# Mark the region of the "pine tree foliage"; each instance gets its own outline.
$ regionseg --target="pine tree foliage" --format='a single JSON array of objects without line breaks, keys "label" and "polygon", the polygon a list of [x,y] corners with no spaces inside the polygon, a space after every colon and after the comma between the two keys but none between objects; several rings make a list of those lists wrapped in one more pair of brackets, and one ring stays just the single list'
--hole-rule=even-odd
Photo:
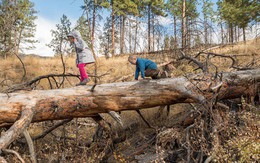
[{"label": "pine tree foliage", "polygon": [[166,35],[164,39],[164,50],[169,50],[170,48],[170,39],[168,35]]},{"label": "pine tree foliage", "polygon": [[68,47],[68,43],[67,38],[68,33],[71,31],[71,23],[69,19],[68,19],[66,15],[63,15],[61,19],[59,20],[61,21],[60,24],[56,24],[56,30],[51,30],[52,37],[53,37],[50,43],[46,45],[48,46],[53,49],[53,50],[55,53],[55,55],[58,55],[62,53],[65,49],[65,47]]},{"label": "pine tree foliage", "polygon": [[130,0],[114,0],[115,13],[117,15],[121,15],[126,16],[127,14],[130,15],[139,15],[138,7],[136,3],[134,1]]},{"label": "pine tree foliage", "polygon": [[91,41],[90,31],[88,27],[89,27],[89,25],[87,19],[83,16],[81,16],[77,21],[76,27],[75,29],[79,31],[84,41],[89,45],[91,44],[91,43],[90,39]]},{"label": "pine tree foliage", "polygon": [[166,6],[164,2],[164,0],[146,0],[142,1],[143,6],[147,6],[146,7],[150,6],[151,10],[151,12],[155,14],[155,15],[162,16],[167,16],[165,12]]},{"label": "pine tree foliage", "polygon": [[[37,16],[34,15],[37,13],[34,9],[34,4],[28,0],[19,0],[17,6],[17,11],[16,9],[17,14],[16,14],[18,17],[16,25],[16,29],[15,29],[17,37],[16,40],[16,44],[19,48],[21,43],[25,44],[25,49],[30,49],[34,48],[33,43],[35,43],[34,37],[36,28],[36,26],[34,22],[36,20]],[[29,44],[33,45],[31,46],[27,45]],[[21,48],[18,49],[22,50]]]},{"label": "pine tree foliage", "polygon": [[255,21],[259,21],[260,12],[260,2],[257,0],[223,0],[218,3],[219,7],[220,7],[220,11],[222,18],[228,22],[236,25],[240,28],[242,28],[247,27],[250,22]]},{"label": "pine tree foliage", "polygon": [[182,9],[182,0],[168,0],[166,4],[166,9],[170,15],[171,14],[172,16],[179,17],[177,18],[181,19]]},{"label": "pine tree foliage", "polygon": [[[215,17],[216,13],[213,9],[213,3],[209,0],[203,0],[202,3],[202,8],[203,20],[204,36],[204,42],[206,45],[209,44],[210,40],[209,39],[210,32],[212,29],[212,25],[214,21],[215,23],[216,19]],[[199,39],[198,37],[197,39]],[[196,43],[198,43],[197,41]]]},{"label": "pine tree foliage", "polygon": [[26,50],[34,48],[33,43],[37,42],[34,38],[36,28],[35,21],[38,17],[34,15],[38,12],[34,9],[34,4],[28,0],[18,0],[12,1],[6,0],[2,0],[0,4],[0,18],[1,16],[0,23],[1,27],[0,32],[1,39],[0,40],[1,54],[6,56],[14,53],[18,54],[19,52],[23,53],[23,50],[27,49]]},{"label": "pine tree foliage", "polygon": [[225,20],[231,32],[230,35],[230,42],[233,42],[233,34],[234,36],[233,28],[237,26],[238,28],[242,28],[243,30],[243,40],[246,41],[245,30],[251,22],[258,21],[259,21],[260,9],[260,2],[257,0],[223,0],[218,2],[220,15],[223,20]]},{"label": "pine tree foliage", "polygon": [[[111,18],[107,18],[103,28],[103,32],[101,36],[99,38],[101,42],[100,45],[100,52],[103,53],[111,53],[112,45],[112,28],[111,30],[112,23]],[[115,32],[115,42],[118,43],[119,43],[119,33],[117,29]]]}]

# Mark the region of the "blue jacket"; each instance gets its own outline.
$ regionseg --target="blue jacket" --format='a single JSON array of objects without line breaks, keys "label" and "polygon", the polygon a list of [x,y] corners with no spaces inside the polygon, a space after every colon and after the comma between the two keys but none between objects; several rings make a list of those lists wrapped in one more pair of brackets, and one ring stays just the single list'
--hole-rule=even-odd
[{"label": "blue jacket", "polygon": [[144,78],[145,78],[145,70],[148,69],[157,69],[157,67],[156,63],[155,63],[152,61],[147,59],[141,58],[137,58],[136,66],[135,79],[137,80],[139,76],[139,72],[141,72],[141,77]]}]

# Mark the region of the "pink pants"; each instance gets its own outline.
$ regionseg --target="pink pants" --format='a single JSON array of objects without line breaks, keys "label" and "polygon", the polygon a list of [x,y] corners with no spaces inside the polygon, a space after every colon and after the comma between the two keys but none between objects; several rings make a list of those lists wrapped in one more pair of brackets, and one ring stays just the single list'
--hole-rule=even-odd
[{"label": "pink pants", "polygon": [[86,66],[86,63],[80,63],[82,64],[77,64],[77,66],[79,69],[81,80],[82,81],[86,78],[88,78],[88,74],[86,72],[84,67]]}]

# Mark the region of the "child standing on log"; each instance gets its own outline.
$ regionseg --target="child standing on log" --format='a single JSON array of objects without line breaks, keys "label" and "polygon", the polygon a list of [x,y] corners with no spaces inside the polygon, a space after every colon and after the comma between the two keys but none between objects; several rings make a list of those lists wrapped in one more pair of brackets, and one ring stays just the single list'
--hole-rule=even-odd
[{"label": "child standing on log", "polygon": [[67,36],[70,43],[74,46],[76,53],[76,64],[79,70],[81,79],[80,78],[80,83],[75,86],[84,85],[86,85],[90,80],[88,75],[86,71],[85,72],[85,67],[87,64],[94,63],[95,61],[95,60],[92,53],[90,49],[82,38],[79,32],[77,31],[71,31]]},{"label": "child standing on log", "polygon": [[142,58],[136,58],[138,57],[134,55],[130,55],[128,58],[128,60],[131,64],[136,65],[135,78],[135,80],[138,80],[139,74],[141,71],[141,75],[142,79],[145,79],[145,77],[151,77],[153,79],[167,78],[168,76],[167,72],[165,71],[160,71],[157,67],[156,63],[150,60]]}]

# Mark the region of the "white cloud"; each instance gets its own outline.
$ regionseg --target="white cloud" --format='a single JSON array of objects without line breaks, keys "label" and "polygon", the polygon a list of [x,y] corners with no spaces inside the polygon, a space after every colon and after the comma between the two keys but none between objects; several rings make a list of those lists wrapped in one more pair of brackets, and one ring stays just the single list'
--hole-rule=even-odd
[{"label": "white cloud", "polygon": [[[51,30],[56,30],[56,24],[57,24],[61,23],[59,21],[61,20],[53,21],[52,21],[43,17],[39,16],[38,17],[35,21],[36,27],[35,37],[34,39],[38,41],[38,42],[34,44],[35,48],[34,49],[23,51],[27,54],[33,54],[43,56],[54,56],[54,53],[51,48],[50,48],[45,44],[49,44],[51,42],[52,38],[51,34]],[[73,28],[76,23],[76,20],[72,19],[74,20],[70,20]]]},{"label": "white cloud", "polygon": [[57,28],[54,26],[58,23],[56,23],[39,16],[37,20],[35,22],[37,26],[36,27],[35,40],[38,40],[38,43],[36,43],[33,45],[37,48],[30,50],[29,50],[24,53],[30,54],[34,54],[42,56],[53,56],[54,54],[54,53],[51,48],[50,48],[45,44],[49,44],[52,38],[50,30]]},{"label": "white cloud", "polygon": [[172,24],[173,22],[169,16],[168,17],[158,16],[159,23],[164,26],[168,26]]}]

